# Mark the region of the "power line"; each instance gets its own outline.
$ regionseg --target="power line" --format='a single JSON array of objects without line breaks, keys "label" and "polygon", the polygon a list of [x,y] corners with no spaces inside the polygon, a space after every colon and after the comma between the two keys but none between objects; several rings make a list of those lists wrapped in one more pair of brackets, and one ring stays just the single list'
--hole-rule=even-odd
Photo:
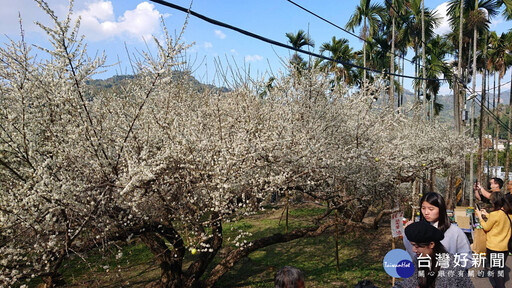
[{"label": "power line", "polygon": [[[502,83],[498,86],[490,88],[492,87],[489,87],[489,88],[485,90],[487,96],[490,96],[490,91],[493,89],[507,85],[512,82],[510,81],[506,81],[508,82]],[[490,97],[486,97],[485,102],[486,104],[490,105]],[[508,92],[512,98],[512,90]],[[479,92],[482,93],[482,91]]]},{"label": "power line", "polygon": [[491,88],[490,86],[489,88],[484,91],[489,92],[491,91],[489,90],[496,88],[504,86],[512,82],[510,81],[506,81],[508,82],[502,83],[499,85]]},{"label": "power line", "polygon": [[[461,84],[466,91],[477,101],[480,105],[496,122],[498,124],[505,129],[505,131],[512,133],[512,129],[511,131],[507,124],[500,120],[498,116],[491,111],[486,105],[482,105],[482,103],[480,99],[482,95],[478,93],[474,90],[468,87],[466,83],[461,79],[459,79],[456,75],[455,77],[455,81]],[[512,93],[510,96],[512,97]],[[479,116],[482,117],[482,115]]]},{"label": "power line", "polygon": [[380,74],[389,75],[411,79],[423,80],[438,81],[448,81],[448,79],[444,79],[426,78],[404,75],[396,74],[365,67],[348,62],[333,59],[320,54],[300,49],[259,35],[242,29],[225,23],[205,16],[201,14],[195,12],[190,9],[185,8],[175,4],[170,3],[166,1],[158,0],[149,0],[151,1],[186,13],[196,17],[209,23],[229,29],[270,44],[285,48],[291,50],[322,59],[351,67],[365,70]]},{"label": "power line", "polygon": [[[510,133],[512,133],[512,131],[508,126],[508,124],[506,124],[495,114],[489,109],[488,109],[486,105],[482,105],[482,103],[479,97],[478,96],[482,97],[481,96],[481,94],[475,93],[471,93],[471,89],[467,87],[466,88],[466,89],[469,93],[474,94],[476,94],[476,97],[474,98],[481,106],[496,122],[499,125],[506,131]],[[482,117],[482,115],[479,116]]]},{"label": "power line", "polygon": [[[293,1],[289,0],[287,0],[287,1],[301,9],[309,13],[318,18],[331,25],[349,34],[366,43],[371,44],[371,42],[349,31],[330,21],[322,17],[317,14],[298,4]],[[395,54],[396,57],[402,58],[408,61],[409,62],[414,64],[414,61],[404,57],[399,54]],[[419,65],[422,66],[422,64]]]},{"label": "power line", "polygon": [[309,13],[322,20],[339,29],[359,39],[360,40],[368,43],[369,42],[365,39],[345,29],[330,21],[326,19],[307,9],[291,0],[287,0],[287,1],[301,9]]}]

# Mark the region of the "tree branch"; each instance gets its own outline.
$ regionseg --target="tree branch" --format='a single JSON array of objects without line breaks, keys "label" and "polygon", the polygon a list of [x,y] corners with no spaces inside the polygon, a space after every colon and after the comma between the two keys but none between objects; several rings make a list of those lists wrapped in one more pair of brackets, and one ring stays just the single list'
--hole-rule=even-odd
[{"label": "tree branch", "polygon": [[279,233],[250,242],[245,246],[232,251],[217,265],[214,268],[210,274],[210,276],[205,282],[205,287],[213,287],[214,284],[240,260],[256,250],[275,244],[288,242],[300,238],[317,236],[321,234],[328,228],[334,225],[336,221],[330,221],[320,226],[298,229],[285,234]]}]

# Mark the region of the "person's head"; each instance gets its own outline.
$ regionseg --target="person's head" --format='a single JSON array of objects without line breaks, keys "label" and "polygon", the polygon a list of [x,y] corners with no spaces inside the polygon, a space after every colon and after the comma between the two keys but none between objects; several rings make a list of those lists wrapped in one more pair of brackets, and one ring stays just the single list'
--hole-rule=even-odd
[{"label": "person's head", "polygon": [[444,233],[450,226],[450,222],[446,210],[446,205],[444,199],[440,194],[433,192],[425,193],[420,200],[420,219],[425,220],[432,223],[438,222],[438,229]]},{"label": "person's head", "polygon": [[512,193],[512,180],[509,180],[507,183],[507,191],[510,193]]},{"label": "person's head", "polygon": [[444,250],[444,246],[439,242],[444,239],[444,233],[439,230],[432,225],[425,221],[421,221],[412,223],[405,228],[405,233],[408,239],[413,247],[413,252],[415,252],[418,256],[423,255],[423,256],[428,255],[432,256],[436,253],[440,253]]},{"label": "person's head", "polygon": [[501,187],[502,188],[504,183],[502,179],[500,178],[495,177],[490,179],[490,190],[494,192],[499,191],[501,191]]},{"label": "person's head", "polygon": [[489,197],[490,202],[493,206],[494,211],[501,209],[504,205],[504,197],[502,193],[500,192],[492,192],[490,198]]},{"label": "person's head", "polygon": [[285,266],[277,272],[275,276],[275,288],[305,288],[303,273],[298,269],[294,267],[290,266]]},{"label": "person's head", "polygon": [[509,193],[504,195],[504,205],[503,207],[506,213],[508,214],[512,214],[512,194]]},{"label": "person's head", "polygon": [[409,225],[405,228],[405,234],[412,245],[414,251],[418,257],[430,257],[430,265],[419,266],[417,270],[422,270],[426,273],[418,274],[418,286],[422,288],[425,287],[433,287],[441,265],[438,265],[436,255],[444,253],[448,253],[440,241],[444,238],[444,233],[432,225],[425,221],[418,221],[420,222],[415,222]]}]

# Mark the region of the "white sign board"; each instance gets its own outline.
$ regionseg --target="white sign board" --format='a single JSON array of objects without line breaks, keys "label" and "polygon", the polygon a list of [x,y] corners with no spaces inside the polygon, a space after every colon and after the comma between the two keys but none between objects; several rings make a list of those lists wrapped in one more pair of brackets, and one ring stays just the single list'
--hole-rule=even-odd
[{"label": "white sign board", "polygon": [[403,236],[404,232],[403,223],[403,212],[395,212],[391,214],[391,225],[392,237],[396,237]]}]

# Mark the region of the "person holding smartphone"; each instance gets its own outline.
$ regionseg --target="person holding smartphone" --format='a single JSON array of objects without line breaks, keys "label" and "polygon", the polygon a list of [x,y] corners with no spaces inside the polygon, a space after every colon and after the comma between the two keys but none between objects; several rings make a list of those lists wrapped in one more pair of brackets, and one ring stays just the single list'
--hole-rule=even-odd
[{"label": "person holding smartphone", "polygon": [[[508,241],[512,234],[512,232],[507,212],[504,208],[505,204],[504,195],[500,192],[493,192],[490,197],[490,201],[493,207],[493,212],[488,213],[482,209],[478,209],[475,211],[477,216],[480,220],[480,224],[487,235],[486,246],[487,267],[494,272],[488,275],[493,277],[496,285],[493,287],[500,288],[505,288],[505,276],[504,278],[505,264],[509,253],[508,250]],[[491,259],[503,259],[502,265],[491,262]],[[483,217],[487,216],[487,220]]]},{"label": "person holding smartphone", "polygon": [[475,203],[477,210],[480,210],[482,212],[480,220],[481,219],[485,221],[487,221],[486,210],[481,208],[481,206],[477,203]]},{"label": "person holding smartphone", "polygon": [[480,201],[482,201],[488,203],[492,192],[501,192],[504,183],[502,179],[500,178],[494,177],[496,178],[491,178],[489,184],[489,190],[483,188],[477,180],[474,186],[475,194],[475,198]]},{"label": "person holding smartphone", "polygon": [[[450,223],[447,213],[444,199],[440,194],[433,192],[425,193],[420,200],[420,221],[426,221],[438,229],[444,234],[444,238],[441,242],[448,252],[452,254],[458,254],[459,258],[468,260],[463,263],[465,268],[468,269],[472,267],[472,252],[468,238],[459,227]],[[416,254],[411,243],[405,234],[403,241],[407,252],[415,259]],[[412,221],[405,223],[405,227],[412,223]]]}]

